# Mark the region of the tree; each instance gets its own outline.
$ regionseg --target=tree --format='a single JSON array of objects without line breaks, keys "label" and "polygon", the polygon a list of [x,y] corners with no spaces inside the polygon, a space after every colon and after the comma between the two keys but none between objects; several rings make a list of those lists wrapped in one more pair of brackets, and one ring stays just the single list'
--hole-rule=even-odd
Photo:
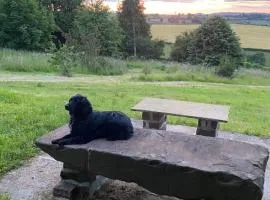
[{"label": "tree", "polygon": [[123,37],[122,30],[116,17],[114,14],[109,12],[109,8],[104,5],[102,0],[98,0],[93,3],[89,4],[86,8],[82,8],[77,10],[74,22],[74,26],[71,32],[72,32],[71,36],[75,41],[75,45],[83,51],[89,53],[93,56],[100,56],[98,55],[107,56],[116,56],[119,52]]},{"label": "tree", "polygon": [[51,46],[51,33],[54,28],[54,23],[53,18],[44,8],[40,6],[36,0],[1,0],[0,13],[0,46],[8,48],[22,49],[31,50],[43,50]]},{"label": "tree", "polygon": [[185,31],[182,35],[177,37],[171,53],[171,58],[176,61],[180,62],[184,62],[188,61],[189,54],[188,53],[188,49],[191,42],[193,36],[192,33],[186,32]]},{"label": "tree", "polygon": [[235,33],[232,30],[230,26],[226,21],[226,20],[218,16],[214,16],[205,21],[200,27],[192,32],[189,37],[185,36],[179,36],[174,46],[174,50],[172,51],[171,58],[176,60],[183,55],[187,56],[187,61],[193,64],[204,64],[208,66],[218,66],[222,57],[227,56],[234,60],[234,63],[238,64],[238,65],[242,63],[242,49],[241,51],[239,40]]},{"label": "tree", "polygon": [[60,29],[62,31],[66,33],[67,33],[71,30],[73,26],[73,22],[75,17],[75,13],[76,9],[80,6],[83,0],[39,0],[40,4],[41,4],[47,8],[47,9],[53,13],[55,20],[56,24]]},{"label": "tree", "polygon": [[146,22],[144,14],[144,5],[138,0],[124,0],[118,9],[118,16],[120,23],[121,26],[124,31],[125,35],[124,42],[124,49],[129,55],[133,54],[136,58],[138,49],[137,48],[137,38],[145,38],[151,40],[150,25]]}]

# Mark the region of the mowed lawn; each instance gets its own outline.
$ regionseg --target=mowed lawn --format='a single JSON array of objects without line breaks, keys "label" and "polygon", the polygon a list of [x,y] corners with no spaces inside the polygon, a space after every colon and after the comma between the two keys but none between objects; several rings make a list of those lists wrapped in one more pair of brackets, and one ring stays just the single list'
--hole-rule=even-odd
[{"label": "mowed lawn", "polygon": [[[237,24],[233,24],[231,25],[233,29],[239,37],[240,38],[241,46],[244,48],[265,49],[270,49],[270,27],[265,26],[247,25]],[[160,39],[173,43],[178,35],[180,35],[184,32],[187,31],[191,31],[197,28],[199,25],[194,24],[191,24],[187,25],[152,25],[151,28],[151,32],[153,36],[154,39]]]},{"label": "mowed lawn", "polygon": [[[235,85],[203,84],[199,86],[186,85],[178,86],[163,86],[138,82],[119,81],[100,83],[89,83],[72,82],[64,83],[12,82],[0,82],[0,175],[19,165],[24,161],[34,155],[39,151],[34,147],[33,141],[39,136],[68,122],[68,115],[64,108],[64,103],[68,100],[70,96],[79,93],[87,95],[92,102],[95,109],[100,110],[119,110],[125,112],[131,117],[139,119],[141,113],[133,112],[129,109],[145,96],[164,98],[228,105],[231,107],[228,124],[221,124],[221,129],[227,131],[240,132],[246,134],[261,136],[270,136],[270,130],[269,126],[270,122],[270,86],[259,87],[239,86]],[[196,120],[184,118],[173,117],[169,117],[169,123],[196,126]]]}]

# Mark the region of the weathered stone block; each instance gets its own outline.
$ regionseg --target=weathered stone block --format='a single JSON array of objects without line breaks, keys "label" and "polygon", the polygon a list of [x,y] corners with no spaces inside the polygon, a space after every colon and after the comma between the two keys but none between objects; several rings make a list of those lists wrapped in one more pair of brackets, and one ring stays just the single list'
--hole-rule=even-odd
[{"label": "weathered stone block", "polygon": [[58,197],[65,198],[69,200],[75,200],[73,199],[80,200],[85,200],[89,198],[90,187],[90,183],[88,182],[84,182],[82,183],[71,180],[62,180],[53,190],[53,195],[54,197]]},{"label": "weathered stone block", "polygon": [[[60,161],[64,160],[59,156],[62,151],[71,153],[69,162],[78,162],[78,158],[73,159],[71,156],[75,156],[79,151],[83,156],[87,155],[87,158],[80,157],[83,163],[87,160],[87,166],[89,171],[109,178],[138,183],[138,184],[155,193],[165,195],[178,197],[182,199],[240,200],[261,200],[263,192],[264,175],[269,153],[267,149],[261,146],[224,139],[190,135],[147,129],[134,129],[134,135],[131,139],[124,141],[118,141],[96,140],[84,145],[78,145],[66,146],[62,149],[55,148],[50,142],[56,136],[45,136],[38,140],[36,144],[44,150]],[[65,126],[64,128],[57,130],[58,136],[67,134],[68,130]],[[80,163],[75,166],[82,166]]]},{"label": "weathered stone block", "polygon": [[158,121],[158,122],[162,121],[166,121],[166,115],[162,113],[152,113],[152,121]]},{"label": "weathered stone block", "polygon": [[184,134],[145,129],[139,130],[137,129],[134,136],[129,141],[120,141],[112,142],[101,140],[93,141],[90,146],[89,168],[96,173],[114,179],[118,179],[129,182],[135,182],[155,193],[178,197],[184,199],[199,199],[224,200],[250,200],[261,199],[263,192],[264,174],[269,152],[266,148],[260,146],[217,138],[185,135]]},{"label": "weathered stone block", "polygon": [[145,120],[151,120],[151,112],[143,112],[142,115],[142,119]]},{"label": "weathered stone block", "polygon": [[198,125],[196,133],[198,135],[213,137],[216,137],[217,135],[217,131],[219,127],[219,125],[218,121],[215,121],[203,119],[199,119],[198,121]]}]

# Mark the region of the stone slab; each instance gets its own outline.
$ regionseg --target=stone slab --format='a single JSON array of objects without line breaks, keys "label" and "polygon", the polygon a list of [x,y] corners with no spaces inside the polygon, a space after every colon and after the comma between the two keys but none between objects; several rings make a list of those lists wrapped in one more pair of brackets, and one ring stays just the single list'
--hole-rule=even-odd
[{"label": "stone slab", "polygon": [[[135,182],[149,190],[158,194],[173,196],[185,199],[197,199],[201,198],[217,200],[238,199],[253,200],[262,198],[263,191],[264,175],[269,153],[267,149],[259,145],[255,145],[217,138],[211,138],[200,136],[195,136],[155,130],[135,129],[135,134],[129,141],[116,141],[96,140],[80,147],[88,151],[88,169],[99,175],[114,179],[118,179],[129,182]],[[56,148],[50,142],[51,136],[46,136],[37,142],[38,146],[49,147],[54,150],[56,155],[58,155],[57,151],[64,151]],[[63,147],[72,151],[79,148],[75,145]],[[62,135],[67,134],[67,129],[62,128]],[[74,161],[72,156],[70,156],[70,162]],[[75,157],[75,162],[79,159]],[[58,130],[58,136],[61,135]]]},{"label": "stone slab", "polygon": [[64,147],[66,148],[61,148],[60,149],[58,145],[53,145],[52,146],[51,141],[55,139],[60,138],[68,134],[69,134],[70,129],[69,129],[68,125],[62,127],[57,129],[54,131],[47,134],[36,141],[36,145],[42,150],[48,154],[56,160],[71,165],[79,170],[80,169],[85,170],[83,169],[88,169],[88,146],[87,144],[83,145],[71,145]]},{"label": "stone slab", "polygon": [[133,111],[148,112],[156,112],[177,116],[181,116],[200,119],[206,119],[223,122],[228,122],[229,110],[229,106],[200,103],[181,101],[164,99],[152,98],[145,98],[132,108]]}]

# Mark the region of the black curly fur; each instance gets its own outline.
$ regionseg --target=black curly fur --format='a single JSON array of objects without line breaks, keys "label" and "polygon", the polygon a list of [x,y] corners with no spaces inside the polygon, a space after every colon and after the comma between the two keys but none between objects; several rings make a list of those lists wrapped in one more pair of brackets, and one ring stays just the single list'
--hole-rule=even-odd
[{"label": "black curly fur", "polygon": [[64,145],[79,144],[84,144],[98,138],[105,138],[109,140],[126,140],[130,138],[133,134],[133,127],[130,118],[123,113],[118,111],[111,111],[97,112],[93,111],[91,103],[89,102],[87,98],[78,94],[70,98],[69,103],[65,105],[65,109],[69,111],[70,116],[70,120],[69,125],[71,130],[70,133],[62,138],[58,139],[52,141],[52,144]]}]

